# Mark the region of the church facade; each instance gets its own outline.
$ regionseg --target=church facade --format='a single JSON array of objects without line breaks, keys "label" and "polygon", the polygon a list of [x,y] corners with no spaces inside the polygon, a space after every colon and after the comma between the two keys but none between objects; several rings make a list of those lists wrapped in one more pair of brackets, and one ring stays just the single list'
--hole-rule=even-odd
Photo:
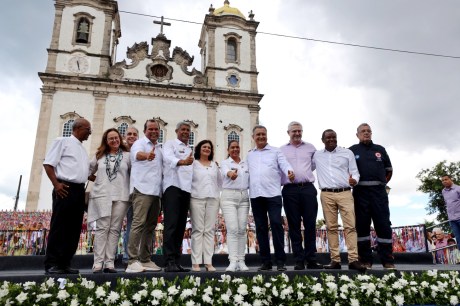
[{"label": "church facade", "polygon": [[[123,136],[129,126],[136,126],[142,135],[145,120],[154,118],[161,124],[160,142],[175,138],[175,128],[177,123],[184,120],[191,123],[192,132],[189,145],[193,146],[203,139],[210,139],[215,145],[215,158],[218,162],[226,157],[227,142],[232,139],[239,139],[243,156],[252,146],[251,128],[258,123],[259,103],[263,96],[257,90],[256,43],[255,39],[258,25],[250,11],[248,19],[237,9],[230,6],[226,0],[223,7],[215,9],[211,6],[204,19],[200,37],[197,37],[201,58],[201,71],[191,68],[194,58],[185,50],[177,46],[173,48],[171,42],[162,31],[149,42],[135,42],[127,51],[126,59],[117,62],[115,55],[121,34],[121,26],[117,0],[55,0],[55,19],[45,72],[39,73],[42,84],[42,97],[33,159],[26,205],[26,211],[50,209],[52,186],[43,170],[43,160],[53,140],[57,137],[71,136],[73,120],[84,117],[91,122],[93,131],[88,141],[83,143],[89,153],[94,154],[106,129],[116,127]],[[160,22],[162,29],[164,24],[163,18]]]}]

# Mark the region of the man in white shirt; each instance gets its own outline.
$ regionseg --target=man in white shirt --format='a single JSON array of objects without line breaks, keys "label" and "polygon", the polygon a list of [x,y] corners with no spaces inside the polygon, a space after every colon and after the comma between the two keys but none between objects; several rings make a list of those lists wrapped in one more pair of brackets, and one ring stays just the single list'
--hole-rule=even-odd
[{"label": "man in white shirt", "polygon": [[256,147],[249,152],[247,159],[250,179],[249,186],[252,210],[255,222],[257,239],[259,243],[260,253],[262,264],[259,270],[264,271],[272,269],[272,264],[270,252],[269,233],[269,224],[267,218],[267,214],[270,221],[270,228],[272,233],[276,262],[278,271],[286,271],[285,267],[286,255],[284,249],[284,232],[281,215],[282,206],[281,191],[281,173],[285,174],[291,182],[295,180],[295,175],[291,166],[286,159],[283,153],[277,148],[268,145],[267,140],[267,131],[264,126],[258,125],[253,128],[253,137]]},{"label": "man in white shirt", "polygon": [[357,270],[363,272],[367,269],[358,261],[357,244],[357,235],[355,227],[355,223],[354,202],[350,186],[355,186],[358,182],[360,178],[353,152],[351,150],[337,146],[337,136],[334,130],[328,129],[322,133],[322,140],[325,145],[324,149],[316,151],[313,157],[313,161],[316,165],[316,169],[321,195],[320,197],[327,228],[327,234],[329,247],[331,255],[331,263],[323,267],[326,269],[341,269],[338,227],[338,214],[340,211],[343,226],[348,254],[349,269]]},{"label": "man in white shirt", "polygon": [[163,241],[163,252],[165,260],[165,272],[187,272],[191,270],[184,268],[180,265],[181,253],[181,249],[184,232],[186,225],[188,212],[190,205],[191,187],[193,171],[192,164],[194,159],[192,150],[188,144],[190,133],[190,123],[183,121],[176,125],[176,131],[177,138],[166,142],[163,147],[163,170],[164,174],[163,187],[164,192],[163,197],[164,222]]},{"label": "man in white shirt", "polygon": [[128,250],[129,260],[126,272],[131,273],[136,273],[146,271],[161,271],[161,268],[151,261],[153,250],[152,244],[159,213],[160,211],[160,199],[162,180],[162,152],[161,145],[157,143],[160,131],[158,122],[152,119],[145,121],[144,128],[144,136],[135,142],[131,148],[130,154],[131,164],[130,189],[131,199],[133,210],[133,218],[128,243]]},{"label": "man in white shirt", "polygon": [[45,260],[45,274],[78,274],[79,271],[70,267],[71,260],[77,249],[81,230],[85,205],[85,182],[87,181],[89,172],[89,160],[88,155],[82,144],[91,134],[91,124],[86,119],[80,118],[75,120],[72,129],[72,135],[69,137],[59,137],[53,143],[45,158],[43,165],[46,173],[54,187],[52,195],[52,213]]}]

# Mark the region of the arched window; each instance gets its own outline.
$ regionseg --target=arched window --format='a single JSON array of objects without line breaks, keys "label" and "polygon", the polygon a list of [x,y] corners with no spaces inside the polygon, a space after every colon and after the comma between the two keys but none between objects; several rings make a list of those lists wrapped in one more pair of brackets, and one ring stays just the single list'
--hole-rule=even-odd
[{"label": "arched window", "polygon": [[237,60],[237,43],[235,38],[229,38],[227,41],[227,62],[236,62]]},{"label": "arched window", "polygon": [[192,150],[192,151],[194,150],[195,138],[195,134],[194,132],[190,132],[189,141],[188,143]]},{"label": "arched window", "polygon": [[239,142],[240,141],[240,137],[239,136],[235,131],[231,131],[228,136],[227,138],[228,142],[228,145],[231,141],[235,141],[235,140]]},{"label": "arched window", "polygon": [[89,41],[89,28],[90,24],[88,19],[84,17],[79,19],[77,27],[76,40],[74,40],[78,43],[82,43],[87,44]]},{"label": "arched window", "polygon": [[63,127],[62,136],[65,137],[70,137],[72,134],[72,130],[74,122],[74,121],[75,120],[71,119],[64,123]]},{"label": "arched window", "polygon": [[128,125],[126,122],[121,123],[118,127],[118,130],[122,137],[125,137],[126,135],[127,130],[129,126]]}]

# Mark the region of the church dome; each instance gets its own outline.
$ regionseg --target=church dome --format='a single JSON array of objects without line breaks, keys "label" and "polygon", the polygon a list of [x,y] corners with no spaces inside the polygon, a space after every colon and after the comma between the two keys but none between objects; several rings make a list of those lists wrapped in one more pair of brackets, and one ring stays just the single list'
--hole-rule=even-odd
[{"label": "church dome", "polygon": [[239,9],[231,7],[230,7],[229,3],[230,4],[228,0],[225,0],[224,2],[224,6],[220,8],[214,10],[213,15],[217,16],[228,15],[235,15],[243,18],[246,19],[246,17],[241,13]]}]

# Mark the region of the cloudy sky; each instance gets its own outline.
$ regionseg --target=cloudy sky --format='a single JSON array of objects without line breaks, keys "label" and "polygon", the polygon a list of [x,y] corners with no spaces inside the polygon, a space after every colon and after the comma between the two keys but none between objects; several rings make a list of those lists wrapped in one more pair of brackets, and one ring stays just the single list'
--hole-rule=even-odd
[{"label": "cloudy sky", "polygon": [[[257,66],[259,73],[259,92],[265,95],[261,103],[260,122],[268,127],[269,143],[277,147],[287,142],[286,126],[293,119],[304,124],[304,139],[319,148],[323,147],[320,137],[323,130],[331,128],[337,132],[339,145],[347,147],[357,142],[356,127],[362,122],[368,122],[373,129],[374,142],[384,145],[392,159],[394,174],[391,183],[390,203],[393,225],[417,224],[434,217],[426,215],[427,196],[416,191],[418,183],[415,177],[422,168],[430,168],[441,160],[457,161],[460,155],[458,101],[460,94],[460,59],[393,52],[270,35],[270,33],[319,40],[460,57],[460,4],[454,0],[448,0],[438,3],[431,1],[378,1],[356,0],[343,1],[279,0],[232,0],[230,6],[239,8],[245,16],[252,9],[259,24],[257,39]],[[2,111],[0,127],[4,144],[0,154],[0,209],[13,209],[20,174],[24,175],[18,208],[24,208],[32,159],[41,95],[41,82],[36,74],[45,70],[54,16],[54,0],[6,0],[3,6],[0,21],[2,47],[0,53],[2,64],[0,71],[0,96]],[[173,19],[171,27],[165,28],[165,33],[172,42],[172,47],[179,46],[195,56],[194,67],[200,70],[199,40],[201,25],[178,20],[201,23],[211,3],[217,8],[223,6],[223,1],[181,0],[158,1],[146,0],[119,0],[119,10]],[[125,59],[126,48],[137,42],[148,41],[159,33],[159,26],[153,24],[154,17],[140,16],[121,12],[122,33],[117,61]]]}]

